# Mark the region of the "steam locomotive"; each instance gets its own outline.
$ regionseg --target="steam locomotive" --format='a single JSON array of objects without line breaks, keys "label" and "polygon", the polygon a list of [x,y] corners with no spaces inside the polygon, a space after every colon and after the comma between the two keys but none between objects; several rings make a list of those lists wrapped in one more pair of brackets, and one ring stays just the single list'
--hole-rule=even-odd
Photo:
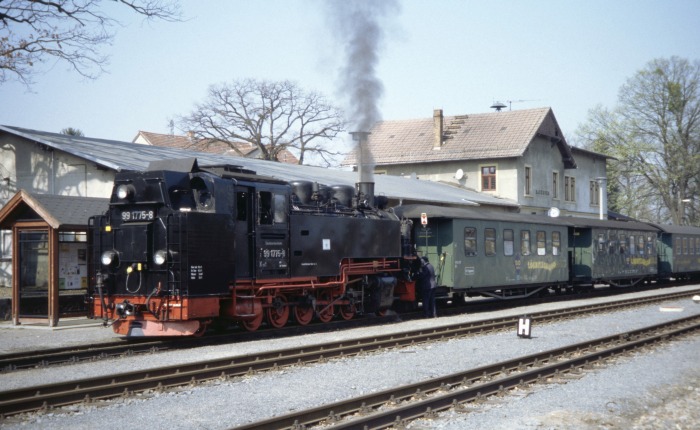
[{"label": "steam locomotive", "polygon": [[[428,256],[436,267],[439,299],[456,302],[475,295],[505,299],[588,289],[600,283],[621,288],[671,279],[696,279],[700,277],[700,228],[688,226],[661,226],[631,220],[623,221],[537,215],[421,205],[402,205],[391,209],[385,196],[375,196],[373,182],[328,186],[301,180],[286,182],[231,165],[199,166],[195,159],[153,162],[145,172],[120,172],[116,177],[107,213],[89,218],[88,253],[90,317],[104,319],[119,334],[127,336],[177,336],[202,334],[208,327],[227,326],[234,322],[253,332],[264,323],[277,329],[292,321],[305,326],[315,319],[326,323],[336,316],[348,320],[359,314],[411,309],[419,306],[412,274],[416,270],[417,255]],[[429,211],[430,225],[418,222]]]},{"label": "steam locomotive", "polygon": [[258,329],[264,320],[273,327],[282,327],[291,319],[304,326],[316,318],[324,323],[337,315],[347,320],[364,313],[382,313],[392,305],[396,295],[408,301],[414,301],[415,285],[402,272],[406,270],[406,261],[416,260],[410,244],[410,221],[400,219],[386,209],[387,197],[374,195],[374,184],[369,182],[348,186],[320,186],[308,181],[283,182],[236,166],[225,165],[200,167],[195,159],[153,162],[144,172],[121,172],[116,175],[108,212],[89,219],[89,240],[92,317],[111,321],[114,332],[128,336],[172,336],[201,334],[209,325],[227,325],[234,320],[250,331]]}]

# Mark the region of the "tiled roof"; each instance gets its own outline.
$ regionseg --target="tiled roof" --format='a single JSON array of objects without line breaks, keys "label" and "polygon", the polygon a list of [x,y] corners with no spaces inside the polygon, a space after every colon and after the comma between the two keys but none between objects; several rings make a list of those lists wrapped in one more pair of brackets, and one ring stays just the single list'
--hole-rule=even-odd
[{"label": "tiled roof", "polygon": [[[233,156],[240,156],[228,143],[223,141],[203,139],[195,140],[185,136],[162,134],[144,131],[140,131],[133,140],[135,144],[140,135],[151,145],[155,146],[189,150],[217,154],[223,154]],[[255,158],[259,152],[257,147],[247,142],[233,142],[237,149],[246,157]],[[278,161],[291,164],[298,164],[298,158],[289,151],[285,149],[278,154]]]},{"label": "tiled roof", "polygon": [[[409,120],[384,121],[376,123],[370,131],[369,144],[376,165],[393,164],[421,163],[468,159],[486,159],[520,157],[537,134],[558,140],[565,146],[566,152],[568,148],[550,107],[544,108],[451,116],[443,116],[443,142],[439,149],[434,149],[436,138],[434,118]],[[343,165],[355,165],[354,151],[344,160]]]}]

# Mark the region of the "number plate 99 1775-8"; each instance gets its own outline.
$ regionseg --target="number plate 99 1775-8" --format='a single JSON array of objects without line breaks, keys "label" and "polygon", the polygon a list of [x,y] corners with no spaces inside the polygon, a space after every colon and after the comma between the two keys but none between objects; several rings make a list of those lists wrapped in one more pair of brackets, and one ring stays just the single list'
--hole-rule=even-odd
[{"label": "number plate 99 1775-8", "polygon": [[151,221],[155,218],[155,214],[154,210],[128,210],[122,212],[122,222],[138,222]]}]

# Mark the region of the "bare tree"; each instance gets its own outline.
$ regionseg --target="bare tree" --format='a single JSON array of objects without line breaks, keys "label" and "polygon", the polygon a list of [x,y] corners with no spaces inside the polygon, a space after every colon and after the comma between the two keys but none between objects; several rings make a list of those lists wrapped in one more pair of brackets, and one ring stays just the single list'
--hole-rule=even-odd
[{"label": "bare tree", "polygon": [[598,124],[589,121],[589,126],[597,131],[597,137],[607,145],[608,154],[617,157],[628,175],[643,179],[645,187],[639,189],[636,195],[629,195],[630,199],[638,199],[648,196],[657,202],[649,201],[648,207],[657,206],[661,208],[659,221],[670,221],[676,224],[690,223],[696,225],[699,221],[696,209],[700,195],[700,61],[693,62],[677,57],[653,60],[626,82],[620,89],[617,108],[611,113],[597,114]]},{"label": "bare tree", "polygon": [[291,81],[271,82],[248,79],[210,86],[205,102],[197,105],[190,114],[179,118],[179,127],[198,140],[227,143],[233,150],[241,156],[245,155],[237,143],[247,142],[259,150],[263,159],[277,161],[280,153],[287,149],[298,154],[299,164],[303,164],[307,155],[312,154],[319,156],[326,165],[330,165],[333,157],[340,154],[325,145],[345,129],[342,113],[326,101],[324,97],[317,93],[304,91]]},{"label": "bare tree", "polygon": [[61,130],[61,134],[73,136],[82,137],[84,136],[84,133],[79,129],[77,129],[72,127],[68,127]]},{"label": "bare tree", "polygon": [[149,19],[159,19],[169,21],[175,21],[180,19],[179,5],[176,0],[117,0],[105,2],[101,0],[1,0],[0,4],[0,84],[14,78],[30,87],[38,64],[47,62],[51,59],[68,63],[80,75],[94,79],[102,73],[107,62],[107,57],[101,54],[99,48],[111,42],[113,35],[109,30],[114,25],[120,23],[107,15],[108,4],[120,4]]}]

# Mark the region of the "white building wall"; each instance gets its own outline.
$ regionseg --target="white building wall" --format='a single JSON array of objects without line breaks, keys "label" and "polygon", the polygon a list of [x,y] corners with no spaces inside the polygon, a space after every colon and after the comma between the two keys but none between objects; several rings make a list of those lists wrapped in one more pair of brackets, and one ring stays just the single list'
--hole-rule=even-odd
[{"label": "white building wall", "polygon": [[[462,160],[433,163],[423,163],[383,166],[377,166],[374,172],[402,176],[414,175],[423,180],[439,181],[519,202],[522,213],[545,213],[552,207],[559,209],[562,215],[597,217],[599,212],[599,205],[591,205],[590,192],[590,181],[606,176],[605,158],[581,151],[575,151],[574,156],[577,165],[577,169],[565,169],[561,153],[556,145],[545,139],[535,138],[521,158],[500,158],[492,160]],[[481,170],[483,166],[497,166],[496,191],[483,191],[481,181]],[[566,201],[564,188],[565,176],[574,177],[576,184],[574,201]],[[530,194],[526,194],[525,171],[526,165],[531,171],[531,179]],[[558,172],[558,191],[554,193],[553,172]],[[462,169],[462,177],[458,180],[456,172]]]},{"label": "white building wall", "polygon": [[[110,198],[115,171],[99,168],[94,164],[83,159],[60,151],[56,151],[43,145],[1,132],[0,137],[0,207],[4,206],[19,190],[23,189],[31,193]],[[11,286],[12,276],[11,231],[0,231],[0,286]]]}]

